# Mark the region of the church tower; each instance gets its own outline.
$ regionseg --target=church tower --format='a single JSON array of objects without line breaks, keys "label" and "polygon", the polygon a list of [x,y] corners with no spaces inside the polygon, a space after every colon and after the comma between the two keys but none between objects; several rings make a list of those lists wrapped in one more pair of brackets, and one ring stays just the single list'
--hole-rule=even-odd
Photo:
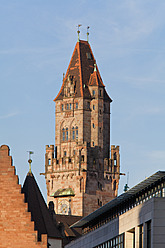
[{"label": "church tower", "polygon": [[92,50],[88,41],[78,39],[67,70],[66,74],[63,78],[63,82],[60,90],[55,99],[55,145],[46,146],[45,165],[45,175],[47,187],[47,202],[53,201],[55,206],[55,213],[60,214],[86,216],[111,200],[117,196],[120,173],[120,166],[119,147],[111,146],[111,157],[110,154],[110,104],[112,101],[107,93],[97,66]]}]

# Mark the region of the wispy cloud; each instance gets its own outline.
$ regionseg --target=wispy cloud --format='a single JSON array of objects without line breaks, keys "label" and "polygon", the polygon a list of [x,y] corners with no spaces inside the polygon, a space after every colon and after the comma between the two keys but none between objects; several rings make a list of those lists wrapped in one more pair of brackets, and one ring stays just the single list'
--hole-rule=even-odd
[{"label": "wispy cloud", "polygon": [[5,115],[0,116],[0,119],[7,119],[15,116],[19,114],[19,112],[12,112],[10,113],[9,113]]}]

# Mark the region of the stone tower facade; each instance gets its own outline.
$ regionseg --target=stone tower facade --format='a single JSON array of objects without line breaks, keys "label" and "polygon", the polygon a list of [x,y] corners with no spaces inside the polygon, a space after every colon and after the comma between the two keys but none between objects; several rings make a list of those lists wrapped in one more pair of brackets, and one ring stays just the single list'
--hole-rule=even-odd
[{"label": "stone tower facade", "polygon": [[69,64],[66,74],[63,79],[63,83],[59,92],[55,99],[55,117],[56,121],[55,128],[55,145],[46,146],[45,165],[45,175],[47,187],[47,199],[48,203],[53,200],[55,205],[55,210],[57,214],[67,214],[85,216],[89,214],[104,204],[116,197],[117,193],[120,175],[120,164],[119,147],[111,146],[111,157],[110,154],[110,104],[112,101],[106,91],[101,77],[92,51],[88,41],[79,40],[76,45]]}]

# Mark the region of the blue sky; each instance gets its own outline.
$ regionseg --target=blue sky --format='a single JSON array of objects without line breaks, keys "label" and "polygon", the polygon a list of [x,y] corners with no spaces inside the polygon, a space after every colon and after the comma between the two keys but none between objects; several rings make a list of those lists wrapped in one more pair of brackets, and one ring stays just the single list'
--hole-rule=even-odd
[{"label": "blue sky", "polygon": [[[90,32],[89,39],[104,83],[109,94],[113,100],[111,107],[111,144],[120,145],[121,159],[121,171],[129,174],[129,187],[133,186],[158,170],[165,170],[165,73],[165,1],[149,0],[97,0],[93,1],[81,0],[60,1],[52,0],[47,1],[39,0],[0,0],[0,90],[1,94],[0,101],[0,145],[5,144],[9,145],[17,173],[22,183],[28,171],[28,150],[34,151],[32,167],[33,172],[44,195],[46,195],[45,178],[38,173],[44,172],[45,145],[54,144],[55,134],[54,99],[58,92],[62,83],[62,74],[66,72],[74,47],[77,41],[77,24],[82,24],[80,38],[86,40],[86,27],[90,25]],[[120,181],[119,192],[121,194],[127,178],[123,176]]]}]

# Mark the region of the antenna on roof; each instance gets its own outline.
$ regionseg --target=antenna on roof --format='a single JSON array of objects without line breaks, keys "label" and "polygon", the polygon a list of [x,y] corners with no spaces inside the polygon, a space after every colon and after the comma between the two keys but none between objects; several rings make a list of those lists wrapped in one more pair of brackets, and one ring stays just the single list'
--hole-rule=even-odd
[{"label": "antenna on roof", "polygon": [[129,188],[128,184],[129,178],[129,172],[127,172],[127,182],[124,187],[124,192],[127,192]]},{"label": "antenna on roof", "polygon": [[83,25],[79,24],[77,24],[79,25],[75,27],[78,27],[78,32],[77,30],[78,36],[78,43],[80,40],[80,35],[79,37],[80,32],[79,28]]},{"label": "antenna on roof", "polygon": [[87,42],[89,42],[89,28],[91,27],[87,26]]},{"label": "antenna on roof", "polygon": [[28,159],[29,167],[29,173],[32,173],[31,168],[32,158],[31,160],[31,155],[35,153],[32,151],[27,151],[29,154],[29,161]]}]

